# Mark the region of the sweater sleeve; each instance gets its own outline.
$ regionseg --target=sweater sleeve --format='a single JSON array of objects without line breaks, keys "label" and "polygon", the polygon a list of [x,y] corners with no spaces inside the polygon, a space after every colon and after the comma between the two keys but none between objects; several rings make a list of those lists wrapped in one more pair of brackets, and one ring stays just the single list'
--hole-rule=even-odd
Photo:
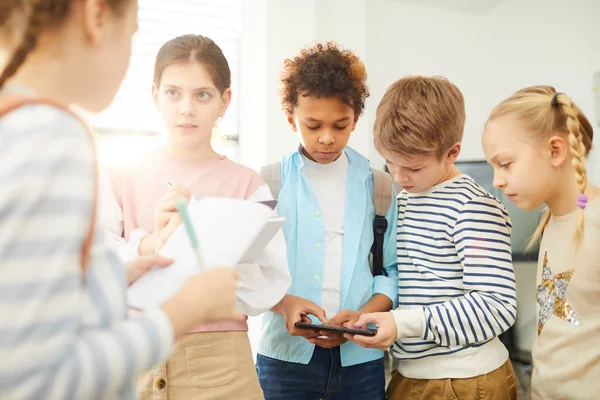
[{"label": "sweater sleeve", "polygon": [[397,242],[398,208],[395,191],[392,191],[392,200],[386,216],[388,223],[388,227],[385,234],[383,252],[386,275],[380,275],[375,277],[373,290],[374,294],[382,294],[391,299],[393,305],[392,309],[398,306],[398,280],[397,257],[397,252],[396,248]]},{"label": "sweater sleeve", "polygon": [[[173,339],[172,326],[163,311],[156,309],[131,320],[124,319],[124,269],[114,256],[112,261],[104,246],[101,229],[97,229],[91,261],[83,278],[80,263],[81,248],[87,233],[92,209],[93,179],[92,148],[84,128],[71,115],[50,107],[37,105],[24,107],[2,118],[0,125],[0,183],[0,309],[5,317],[0,320],[0,385],[6,398],[38,398],[51,399],[116,398],[132,389],[135,375],[168,356]],[[115,315],[115,310],[122,310],[123,315]]]},{"label": "sweater sleeve", "polygon": [[[285,239],[281,229],[266,247],[259,259],[236,266],[239,272],[238,289],[238,308],[247,315],[253,316],[258,315],[268,310],[281,300],[291,285],[291,278],[288,265]],[[260,201],[273,199],[269,187],[264,183],[250,196],[249,200]]]},{"label": "sweater sleeve", "polygon": [[127,262],[139,256],[138,249],[141,240],[149,234],[142,229],[138,228],[132,231],[129,236],[129,241],[124,238],[124,215],[122,209],[120,190],[122,183],[122,178],[118,171],[101,170],[99,174],[99,221],[104,230],[105,235],[106,245],[117,253],[122,261]]}]

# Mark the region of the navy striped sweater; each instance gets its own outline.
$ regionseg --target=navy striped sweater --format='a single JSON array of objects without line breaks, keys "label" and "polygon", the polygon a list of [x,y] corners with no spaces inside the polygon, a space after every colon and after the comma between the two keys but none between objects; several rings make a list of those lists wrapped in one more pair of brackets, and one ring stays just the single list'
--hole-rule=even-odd
[{"label": "navy striped sweater", "polygon": [[508,353],[496,337],[513,325],[516,317],[516,291],[510,244],[511,224],[506,209],[499,201],[468,176],[460,175],[423,193],[410,194],[405,191],[398,195],[398,234],[397,243],[399,308],[393,312],[398,328],[398,339],[393,346],[393,355],[400,360],[400,372],[405,376],[425,379],[448,378],[465,378],[490,372],[505,363]]}]

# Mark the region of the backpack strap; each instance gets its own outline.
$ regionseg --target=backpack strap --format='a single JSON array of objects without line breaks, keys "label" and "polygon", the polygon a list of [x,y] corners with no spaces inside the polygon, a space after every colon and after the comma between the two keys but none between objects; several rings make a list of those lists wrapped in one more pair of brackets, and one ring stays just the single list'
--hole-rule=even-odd
[{"label": "backpack strap", "polygon": [[391,176],[387,173],[378,169],[370,168],[373,175],[374,183],[373,197],[376,215],[386,216],[389,208],[392,202],[393,188],[392,180]]},{"label": "backpack strap", "polygon": [[383,255],[384,237],[388,227],[388,223],[386,215],[392,202],[393,188],[391,176],[385,172],[371,167],[373,178],[373,198],[376,214],[373,224],[374,242],[371,250],[372,256],[372,270],[373,276],[384,275],[383,260]]},{"label": "backpack strap", "polygon": [[266,182],[270,189],[275,200],[277,200],[281,187],[281,163],[280,161],[261,167],[260,174],[263,180]]},{"label": "backpack strap", "polygon": [[[81,118],[66,107],[58,102],[48,99],[11,95],[2,95],[0,98],[0,117],[22,106],[29,104],[46,104],[65,111],[77,118],[83,125],[90,135],[90,139],[93,146],[94,142],[89,127]],[[93,151],[94,175],[94,186],[92,216],[86,237],[82,246],[80,261],[81,270],[85,271],[88,263],[93,242],[96,221],[97,199],[97,181],[98,177],[95,147]]]}]

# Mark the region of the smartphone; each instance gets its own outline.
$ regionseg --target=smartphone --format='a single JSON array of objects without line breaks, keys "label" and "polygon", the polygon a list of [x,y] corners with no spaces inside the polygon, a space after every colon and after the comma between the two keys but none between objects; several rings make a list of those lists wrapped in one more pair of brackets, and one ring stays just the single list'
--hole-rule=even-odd
[{"label": "smartphone", "polygon": [[323,331],[328,331],[340,333],[344,333],[356,335],[370,336],[374,336],[378,333],[376,329],[355,329],[338,326],[323,325],[319,324],[315,324],[303,322],[296,322],[295,327],[302,329],[314,330]]}]

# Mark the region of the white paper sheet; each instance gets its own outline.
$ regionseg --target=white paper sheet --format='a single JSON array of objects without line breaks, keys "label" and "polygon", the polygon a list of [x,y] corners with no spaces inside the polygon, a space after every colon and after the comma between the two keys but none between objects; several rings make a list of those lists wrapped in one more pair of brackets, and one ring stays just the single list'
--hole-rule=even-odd
[{"label": "white paper sheet", "polygon": [[[206,268],[221,266],[234,267],[243,262],[250,262],[257,259],[266,245],[271,241],[284,222],[284,217],[273,217],[272,206],[250,201],[224,198],[204,198],[200,200],[193,198],[188,206],[188,212],[198,238],[201,252]],[[171,266],[150,271],[132,285],[127,292],[127,302],[130,307],[142,309],[158,306],[177,292],[186,279],[200,271],[195,253],[191,245],[183,224],[176,229],[159,253],[175,260]]]}]

